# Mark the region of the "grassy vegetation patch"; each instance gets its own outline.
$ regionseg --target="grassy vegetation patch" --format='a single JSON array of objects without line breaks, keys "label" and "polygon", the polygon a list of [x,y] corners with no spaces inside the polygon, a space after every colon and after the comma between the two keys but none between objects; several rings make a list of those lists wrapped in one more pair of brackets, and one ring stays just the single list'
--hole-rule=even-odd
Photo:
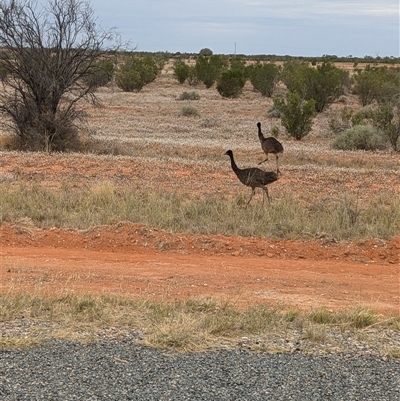
[{"label": "grassy vegetation patch", "polygon": [[191,92],[185,91],[179,96],[179,100],[199,100],[200,98],[200,96],[198,92],[194,91],[189,91]]},{"label": "grassy vegetation patch", "polygon": [[0,350],[3,349],[9,349],[16,348],[20,349],[39,345],[41,344],[41,340],[37,338],[31,337],[24,338],[18,337],[0,337]]},{"label": "grassy vegetation patch", "polygon": [[76,189],[66,182],[60,189],[52,190],[39,183],[29,185],[25,182],[17,183],[0,182],[1,223],[14,223],[21,219],[29,219],[34,226],[85,229],[99,225],[111,225],[123,221],[145,224],[166,231],[208,234],[221,234],[247,236],[263,236],[286,239],[308,239],[326,235],[339,240],[352,240],[370,238],[387,239],[400,234],[400,200],[383,192],[379,197],[370,199],[360,207],[356,199],[349,198],[345,194],[340,200],[317,200],[309,204],[302,204],[291,195],[287,194],[267,205],[261,206],[255,201],[245,208],[246,198],[242,194],[233,199],[219,196],[207,196],[200,198],[192,195],[126,187],[118,188],[111,182],[107,181]]},{"label": "grassy vegetation patch", "polygon": [[181,109],[180,115],[182,116],[189,117],[198,117],[200,114],[198,110],[195,107],[191,106],[187,105],[189,106],[183,106]]},{"label": "grassy vegetation patch", "polygon": [[[304,341],[308,344],[337,343],[338,348],[342,340],[336,335],[332,336],[332,332],[345,333],[346,341],[350,338],[367,342],[382,338],[382,332],[391,337],[400,335],[400,316],[385,317],[368,308],[358,306],[354,308],[337,312],[329,311],[324,308],[307,312],[266,304],[254,305],[244,309],[239,307],[231,300],[217,300],[213,298],[191,298],[181,301],[152,301],[144,299],[135,300],[122,296],[109,294],[99,295],[74,295],[48,296],[39,294],[13,293],[0,294],[0,325],[22,322],[32,322],[28,331],[25,327],[24,335],[3,335],[0,340],[0,349],[25,347],[39,344],[42,339],[47,337],[66,338],[82,341],[93,341],[100,337],[104,331],[112,327],[115,333],[131,330],[141,334],[136,339],[143,344],[155,348],[182,351],[199,351],[224,346],[230,347],[251,342],[251,349],[260,350],[290,351],[290,339]],[[387,351],[394,357],[399,354],[397,348],[391,344]],[[46,332],[45,327],[50,327],[50,331]]]}]

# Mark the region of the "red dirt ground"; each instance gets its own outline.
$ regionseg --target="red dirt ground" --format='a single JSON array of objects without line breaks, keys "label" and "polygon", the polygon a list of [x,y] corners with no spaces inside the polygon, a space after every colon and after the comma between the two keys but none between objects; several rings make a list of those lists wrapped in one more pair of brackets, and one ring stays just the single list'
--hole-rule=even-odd
[{"label": "red dirt ground", "polygon": [[324,306],[336,310],[360,305],[373,308],[383,313],[398,314],[400,310],[400,236],[388,242],[376,240],[342,244],[324,238],[314,241],[281,241],[262,238],[247,238],[217,235],[183,235],[172,234],[129,223],[122,223],[111,227],[101,227],[85,232],[51,229],[23,228],[17,225],[7,225],[0,227],[1,291],[27,290],[48,293],[82,292],[122,294],[129,296],[170,300],[188,297],[211,296],[221,299],[230,298],[242,306],[261,302],[282,303],[287,306],[308,309]]}]

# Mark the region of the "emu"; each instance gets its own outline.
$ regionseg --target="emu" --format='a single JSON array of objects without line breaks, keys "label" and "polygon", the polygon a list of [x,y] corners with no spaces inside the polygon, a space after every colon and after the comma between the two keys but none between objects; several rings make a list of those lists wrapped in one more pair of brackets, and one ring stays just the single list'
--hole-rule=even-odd
[{"label": "emu", "polygon": [[263,194],[263,204],[264,202],[264,194],[266,194],[269,202],[270,200],[267,185],[277,180],[278,180],[278,174],[272,171],[267,172],[255,167],[250,168],[240,169],[235,162],[232,150],[229,150],[224,153],[230,157],[232,170],[233,170],[238,178],[243,184],[252,188],[251,196],[246,205],[247,206],[252,199],[255,193],[255,188],[260,188],[264,191]]},{"label": "emu", "polygon": [[280,173],[278,162],[279,154],[284,152],[283,151],[283,147],[281,143],[274,137],[270,136],[271,137],[264,137],[264,136],[261,130],[261,123],[259,122],[257,123],[258,131],[258,135],[261,145],[262,149],[266,155],[266,159],[258,163],[259,165],[263,163],[268,160],[268,154],[270,153],[275,154],[277,167],[277,173]]}]

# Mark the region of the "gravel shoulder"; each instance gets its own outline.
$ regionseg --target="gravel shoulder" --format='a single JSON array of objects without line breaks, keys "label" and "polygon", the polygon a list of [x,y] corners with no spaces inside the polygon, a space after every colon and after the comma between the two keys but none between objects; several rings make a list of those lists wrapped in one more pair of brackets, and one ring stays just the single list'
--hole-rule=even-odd
[{"label": "gravel shoulder", "polygon": [[22,350],[9,350],[0,352],[0,397],[2,401],[21,400],[212,400],[372,400],[396,400],[400,398],[400,364],[394,359],[385,360],[371,356],[316,356],[296,354],[270,354],[250,352],[243,350],[231,350],[194,354],[177,354],[165,353],[139,346],[133,341],[102,341],[85,344],[62,340],[51,340],[41,346]]}]

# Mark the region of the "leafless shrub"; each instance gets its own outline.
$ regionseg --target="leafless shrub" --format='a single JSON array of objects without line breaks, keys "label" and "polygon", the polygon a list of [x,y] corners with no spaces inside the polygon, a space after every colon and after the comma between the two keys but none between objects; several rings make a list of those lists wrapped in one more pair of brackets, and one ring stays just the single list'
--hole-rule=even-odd
[{"label": "leafless shrub", "polygon": [[1,81],[3,86],[0,99],[0,112],[9,118],[9,128],[18,136],[21,149],[43,150],[47,152],[64,150],[72,145],[76,146],[78,142],[78,132],[77,125],[83,116],[76,106],[80,99],[95,101],[94,91],[98,85],[87,78],[92,75],[94,65],[107,49],[107,45],[113,41],[115,34],[111,31],[105,31],[98,27],[89,3],[72,0],[62,1],[50,0],[42,11],[35,0],[8,0],[0,3],[0,47],[4,50],[0,51],[0,64],[3,72]]}]

